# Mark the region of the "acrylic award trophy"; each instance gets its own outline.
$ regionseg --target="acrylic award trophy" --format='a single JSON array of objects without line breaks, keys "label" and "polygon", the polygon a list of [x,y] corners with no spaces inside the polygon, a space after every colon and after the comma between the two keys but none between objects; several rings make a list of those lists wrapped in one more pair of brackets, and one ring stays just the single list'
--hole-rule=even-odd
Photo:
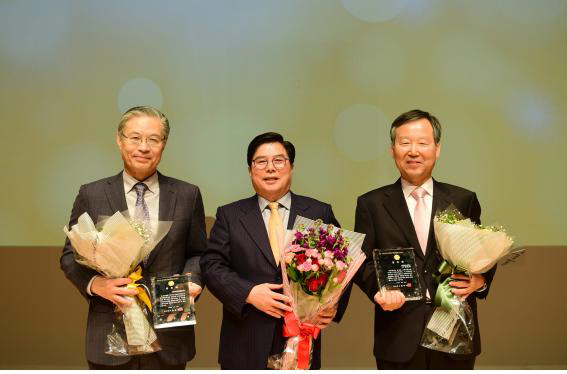
[{"label": "acrylic award trophy", "polygon": [[402,292],[407,300],[418,300],[422,299],[422,295],[420,283],[417,274],[417,269],[415,261],[415,254],[413,248],[397,248],[395,249],[374,249],[373,254],[379,289],[392,290],[398,290]]}]

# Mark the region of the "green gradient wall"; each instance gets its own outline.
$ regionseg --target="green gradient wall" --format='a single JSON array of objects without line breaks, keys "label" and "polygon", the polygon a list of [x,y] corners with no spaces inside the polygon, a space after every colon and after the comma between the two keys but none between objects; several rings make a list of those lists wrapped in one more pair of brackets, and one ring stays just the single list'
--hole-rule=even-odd
[{"label": "green gradient wall", "polygon": [[150,1],[0,0],[0,137],[2,144],[0,191],[0,245],[62,245],[63,229],[80,185],[121,171],[121,162],[114,138],[120,113],[132,105],[149,104],[161,108],[171,120],[172,132],[159,169],[165,174],[198,184],[203,192],[206,214],[213,217],[218,206],[253,194],[245,164],[245,149],[252,136],[270,130],[281,132],[297,146],[293,190],[332,203],[339,221],[346,227],[353,227],[356,196],[393,181],[398,175],[388,151],[389,123],[401,112],[415,108],[431,111],[443,122],[442,155],[434,174],[437,179],[476,190],[483,207],[483,221],[503,223],[522,245],[566,245],[564,212],[567,207],[566,127],[567,74],[567,0],[437,1],[433,0],[189,1]]}]

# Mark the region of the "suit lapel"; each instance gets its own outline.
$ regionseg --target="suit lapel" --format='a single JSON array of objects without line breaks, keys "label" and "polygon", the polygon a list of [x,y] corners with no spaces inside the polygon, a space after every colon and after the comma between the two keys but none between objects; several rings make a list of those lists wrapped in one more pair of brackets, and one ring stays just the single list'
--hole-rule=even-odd
[{"label": "suit lapel", "polygon": [[385,208],[413,248],[416,255],[423,259],[424,256],[418,241],[417,236],[403,193],[401,186],[401,179],[394,183],[386,194],[387,198],[384,203]]},{"label": "suit lapel", "polygon": [[[174,216],[176,201],[176,191],[172,184],[170,179],[158,172],[159,191],[159,206],[158,221],[172,221]],[[151,252],[147,262],[146,267],[150,266],[157,256],[158,252],[163,248],[168,239],[167,234],[157,245],[152,252]]]},{"label": "suit lapel", "polygon": [[160,221],[170,221],[174,216],[175,209],[176,203],[176,191],[172,184],[170,179],[158,172],[158,179],[160,188],[159,205],[159,214],[158,216]]},{"label": "suit lapel", "polygon": [[302,215],[302,214],[307,208],[307,206],[305,205],[303,200],[297,195],[290,191],[291,195],[291,203],[287,229],[290,230],[292,229],[297,215]]},{"label": "suit lapel", "polygon": [[240,207],[242,215],[240,219],[244,228],[269,263],[275,268],[277,268],[269,242],[268,234],[261,214],[258,202],[258,197],[255,195],[247,199],[242,201]]},{"label": "suit lapel", "polygon": [[451,202],[449,194],[444,188],[443,190],[442,184],[433,179],[433,204],[432,208],[431,219],[433,219],[437,212],[445,209],[449,206]]},{"label": "suit lapel", "polygon": [[124,183],[122,175],[122,171],[120,173],[113,177],[108,180],[105,189],[105,193],[109,202],[109,204],[113,213],[112,214],[116,213],[118,211],[122,212],[128,210],[125,194],[124,187]]},{"label": "suit lapel", "polygon": [[433,200],[430,221],[431,222],[429,231],[428,244],[428,249],[426,254],[430,254],[433,250],[433,246],[435,243],[435,236],[433,220],[437,212],[445,209],[450,205],[450,200],[449,193],[445,190],[443,188],[441,184],[433,179]]}]

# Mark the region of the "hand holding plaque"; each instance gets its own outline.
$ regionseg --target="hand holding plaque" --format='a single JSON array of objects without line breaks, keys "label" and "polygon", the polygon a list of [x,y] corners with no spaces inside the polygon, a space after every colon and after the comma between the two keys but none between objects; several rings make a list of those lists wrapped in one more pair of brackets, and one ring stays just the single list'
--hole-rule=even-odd
[{"label": "hand holding plaque", "polygon": [[400,290],[408,301],[422,299],[422,295],[421,288],[417,274],[417,269],[415,261],[415,257],[413,248],[399,248],[395,249],[376,249],[373,251],[374,261],[378,282],[379,289],[392,290]]}]

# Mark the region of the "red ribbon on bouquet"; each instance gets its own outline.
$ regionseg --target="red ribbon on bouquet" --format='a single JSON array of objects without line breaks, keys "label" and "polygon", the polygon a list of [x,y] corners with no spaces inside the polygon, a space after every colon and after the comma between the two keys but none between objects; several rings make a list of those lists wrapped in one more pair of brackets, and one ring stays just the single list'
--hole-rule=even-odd
[{"label": "red ribbon on bouquet", "polygon": [[298,348],[298,369],[309,369],[309,360],[311,349],[312,339],[316,339],[319,334],[320,330],[319,328],[312,324],[302,323],[298,320],[294,313],[288,312],[284,318],[283,334],[285,337],[300,336]]}]

